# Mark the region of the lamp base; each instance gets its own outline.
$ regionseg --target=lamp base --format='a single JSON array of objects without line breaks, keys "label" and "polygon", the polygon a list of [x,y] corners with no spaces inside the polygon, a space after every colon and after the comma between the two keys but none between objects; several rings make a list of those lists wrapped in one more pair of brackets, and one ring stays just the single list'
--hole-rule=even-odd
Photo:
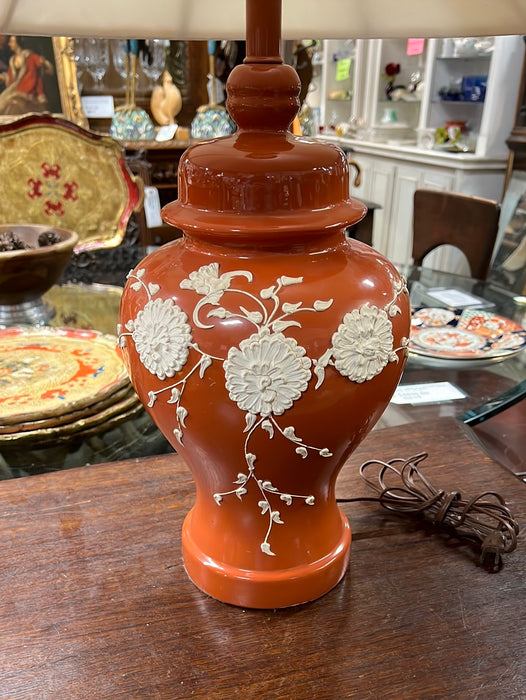
[{"label": "lamp base", "polygon": [[340,511],[341,525],[341,534],[336,546],[321,559],[304,565],[281,569],[260,571],[251,571],[231,566],[214,560],[197,546],[192,536],[192,528],[193,510],[191,510],[183,523],[182,536],[182,545],[184,565],[188,576],[197,587],[205,593],[222,602],[246,608],[271,609],[294,606],[312,601],[327,593],[341,581],[347,569],[350,557],[351,539],[351,530],[346,516]]}]

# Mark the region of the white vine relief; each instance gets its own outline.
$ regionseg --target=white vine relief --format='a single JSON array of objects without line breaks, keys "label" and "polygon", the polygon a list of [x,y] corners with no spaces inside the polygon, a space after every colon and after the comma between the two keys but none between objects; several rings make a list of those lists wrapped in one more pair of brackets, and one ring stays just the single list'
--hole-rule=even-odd
[{"label": "white vine relief", "polygon": [[[273,285],[259,290],[257,294],[235,286],[234,280],[240,276],[252,284],[254,276],[249,271],[239,270],[220,274],[219,263],[212,263],[194,271],[179,284],[181,288],[194,291],[201,297],[194,306],[191,323],[186,313],[171,299],[157,296],[161,290],[159,285],[147,280],[144,268],[129,273],[131,290],[146,295],[146,302],[136,316],[118,328],[120,347],[125,347],[128,337],[132,340],[140,360],[146,369],[161,380],[175,378],[165,386],[148,394],[148,406],[152,408],[162,393],[175,408],[176,426],[173,433],[182,446],[188,413],[184,405],[184,390],[193,377],[203,378],[208,368],[216,361],[222,364],[229,397],[245,413],[244,446],[245,471],[237,475],[233,489],[212,495],[219,507],[225,497],[235,496],[241,500],[253,482],[260,495],[258,505],[267,520],[267,531],[259,547],[266,555],[274,556],[270,543],[273,526],[283,524],[279,503],[289,507],[296,500],[310,506],[314,505],[314,496],[284,492],[256,474],[257,455],[250,450],[251,438],[257,430],[265,431],[272,440],[276,434],[289,441],[299,458],[306,458],[310,452],[325,458],[333,456],[328,447],[311,445],[296,435],[294,425],[282,426],[278,420],[305,392],[314,373],[316,377],[315,390],[324,383],[326,367],[331,366],[353,382],[365,382],[379,374],[389,362],[398,362],[398,352],[407,350],[408,338],[402,338],[400,348],[393,348],[392,319],[400,310],[396,303],[401,293],[408,293],[404,280],[393,281],[392,296],[384,308],[366,304],[347,313],[332,336],[330,348],[318,359],[309,358],[305,349],[285,333],[291,327],[301,328],[301,313],[322,313],[332,306],[333,299],[317,300],[310,307],[301,302],[281,302],[280,297],[283,288],[302,284],[303,277],[280,276]],[[192,338],[192,328],[214,329],[213,319],[241,318],[255,328],[250,336],[230,348],[225,358],[206,353]],[[190,348],[197,352],[197,359],[189,366]],[[227,292],[231,296],[232,304],[225,304]]]}]

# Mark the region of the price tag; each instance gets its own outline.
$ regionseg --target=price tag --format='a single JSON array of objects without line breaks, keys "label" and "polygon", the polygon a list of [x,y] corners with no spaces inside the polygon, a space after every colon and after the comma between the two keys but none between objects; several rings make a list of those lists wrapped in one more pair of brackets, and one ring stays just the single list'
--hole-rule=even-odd
[{"label": "price tag", "polygon": [[163,222],[161,216],[161,210],[159,194],[157,189],[152,186],[146,186],[144,189],[144,211],[148,228],[152,228],[162,226]]},{"label": "price tag", "polygon": [[336,62],[336,74],[335,79],[339,82],[346,80],[350,76],[351,58],[349,57],[340,59]]},{"label": "price tag", "polygon": [[433,298],[450,307],[455,308],[461,308],[469,306],[475,306],[486,305],[487,303],[483,298],[473,295],[462,290],[451,288],[450,289],[444,288],[434,288],[427,291],[427,296]]},{"label": "price tag", "polygon": [[425,40],[422,38],[410,38],[407,42],[406,55],[409,56],[419,55],[423,53],[424,49]]},{"label": "price tag", "polygon": [[419,383],[403,385],[398,386],[391,400],[395,404],[407,404],[414,405],[430,403],[437,403],[465,398],[466,394],[449,382],[430,382],[428,383]]},{"label": "price tag", "polygon": [[112,118],[114,114],[114,103],[113,96],[109,95],[102,95],[100,96],[85,96],[81,98],[81,102],[84,113],[87,118]]},{"label": "price tag", "polygon": [[177,124],[170,124],[172,125],[161,126],[158,130],[155,139],[156,141],[161,142],[168,141],[173,139],[176,133],[178,126]]}]

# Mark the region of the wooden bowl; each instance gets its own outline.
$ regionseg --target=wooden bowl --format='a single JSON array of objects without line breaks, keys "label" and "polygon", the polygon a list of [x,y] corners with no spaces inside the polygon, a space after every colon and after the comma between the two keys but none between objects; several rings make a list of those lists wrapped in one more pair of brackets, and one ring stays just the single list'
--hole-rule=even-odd
[{"label": "wooden bowl", "polygon": [[[11,230],[18,239],[33,247],[27,249],[4,251],[0,251],[0,306],[7,306],[31,303],[38,299],[58,281],[63,271],[71,258],[74,248],[78,241],[78,233],[69,230],[41,225],[26,224],[14,224],[10,225],[0,225],[0,234]],[[57,243],[45,246],[38,246],[38,238],[41,233],[51,230],[58,234],[61,240]]]}]

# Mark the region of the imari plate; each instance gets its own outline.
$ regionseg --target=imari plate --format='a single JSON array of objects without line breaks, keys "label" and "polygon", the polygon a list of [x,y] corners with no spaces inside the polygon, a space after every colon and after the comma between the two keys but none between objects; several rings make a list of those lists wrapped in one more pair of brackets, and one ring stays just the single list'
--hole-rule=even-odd
[{"label": "imari plate", "polygon": [[116,338],[96,331],[68,328],[34,327],[17,327],[0,329],[0,425],[10,425],[31,420],[41,420],[54,416],[61,416],[104,399],[128,384],[129,380],[116,344]]},{"label": "imari plate", "polygon": [[470,308],[462,310],[455,310],[435,307],[415,309],[412,316],[411,338],[409,348],[412,355],[431,364],[439,361],[458,366],[481,366],[481,363],[499,362],[521,351],[526,345],[526,331],[514,321],[484,310]]}]

